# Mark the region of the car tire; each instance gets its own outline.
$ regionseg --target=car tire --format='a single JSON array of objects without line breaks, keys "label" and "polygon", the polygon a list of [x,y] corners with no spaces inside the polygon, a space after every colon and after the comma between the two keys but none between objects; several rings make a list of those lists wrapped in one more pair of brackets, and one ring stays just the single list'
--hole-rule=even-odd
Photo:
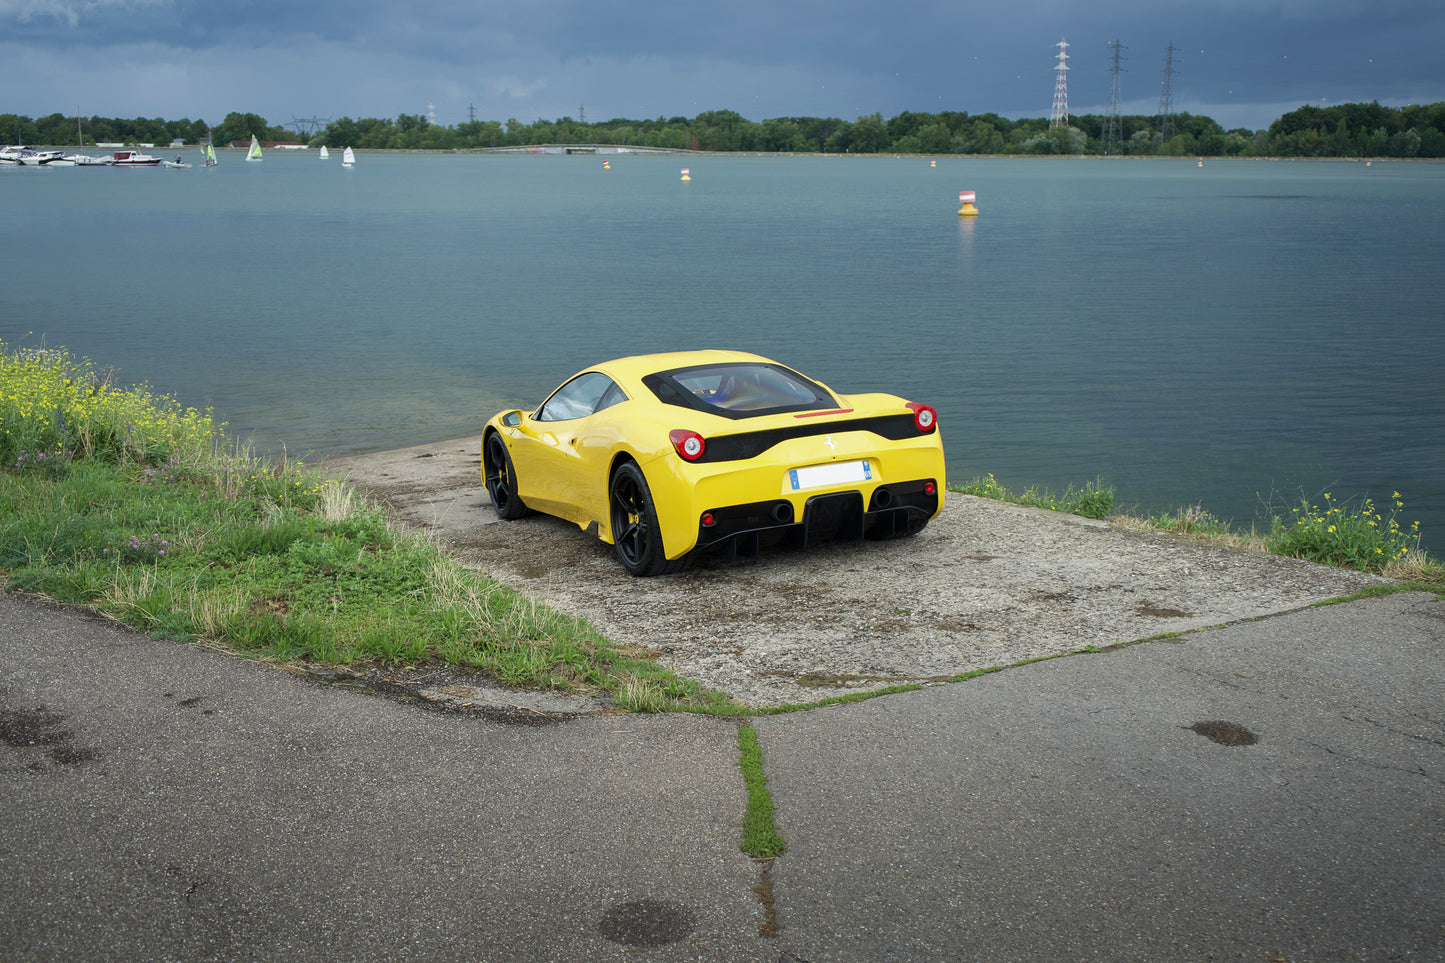
[{"label": "car tire", "polygon": [[648,577],[681,570],[685,565],[685,558],[672,561],[667,559],[652,497],[643,472],[631,461],[618,464],[609,481],[608,502],[612,537],[618,557],[625,569],[633,576]]},{"label": "car tire", "polygon": [[493,432],[484,439],[482,454],[484,485],[498,517],[505,520],[518,519],[528,514],[529,510],[518,494],[516,473],[504,440],[499,433]]}]

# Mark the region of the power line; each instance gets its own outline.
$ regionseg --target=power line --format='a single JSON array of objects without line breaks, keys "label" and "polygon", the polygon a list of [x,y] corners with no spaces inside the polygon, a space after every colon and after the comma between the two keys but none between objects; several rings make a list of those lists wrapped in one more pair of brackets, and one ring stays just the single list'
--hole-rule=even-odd
[{"label": "power line", "polygon": [[289,126],[300,136],[310,137],[330,123],[330,119],[321,117],[299,118],[293,115]]}]

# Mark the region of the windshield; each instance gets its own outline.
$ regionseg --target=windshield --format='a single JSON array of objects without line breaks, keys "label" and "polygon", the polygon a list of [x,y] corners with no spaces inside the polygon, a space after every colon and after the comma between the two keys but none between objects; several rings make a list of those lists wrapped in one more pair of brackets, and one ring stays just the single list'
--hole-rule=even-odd
[{"label": "windshield", "polygon": [[835,398],[823,387],[781,366],[752,362],[735,362],[672,370],[643,377],[643,382],[662,402],[737,418],[795,410],[828,409],[839,407]]}]

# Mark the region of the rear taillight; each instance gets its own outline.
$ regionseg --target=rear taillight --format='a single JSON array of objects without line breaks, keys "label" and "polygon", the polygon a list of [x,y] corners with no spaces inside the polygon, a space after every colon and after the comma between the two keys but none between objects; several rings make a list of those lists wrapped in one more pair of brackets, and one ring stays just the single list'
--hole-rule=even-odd
[{"label": "rear taillight", "polygon": [[669,438],[677,453],[685,460],[692,462],[701,458],[705,450],[706,444],[705,439],[697,432],[685,429],[675,429],[670,432]]},{"label": "rear taillight", "polygon": [[926,404],[916,403],[907,403],[906,407],[913,412],[915,424],[920,432],[929,432],[936,426],[937,416],[936,410]]}]

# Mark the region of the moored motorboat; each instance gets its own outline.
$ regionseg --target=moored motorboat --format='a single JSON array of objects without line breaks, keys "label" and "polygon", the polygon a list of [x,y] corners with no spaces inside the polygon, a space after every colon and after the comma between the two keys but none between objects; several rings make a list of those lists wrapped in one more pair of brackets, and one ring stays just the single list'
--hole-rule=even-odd
[{"label": "moored motorboat", "polygon": [[17,145],[0,148],[0,164],[12,166],[18,165],[19,161],[19,153],[27,148]]},{"label": "moored motorboat", "polygon": [[16,156],[16,161],[19,165],[28,166],[45,166],[62,159],[64,155],[61,150],[44,150],[29,148],[21,148]]},{"label": "moored motorboat", "polygon": [[161,157],[144,154],[134,150],[118,150],[113,152],[112,161],[113,166],[158,166],[161,162]]},{"label": "moored motorboat", "polygon": [[111,157],[99,157],[78,153],[63,156],[50,162],[47,166],[56,167],[95,166],[108,166],[113,162]]}]

